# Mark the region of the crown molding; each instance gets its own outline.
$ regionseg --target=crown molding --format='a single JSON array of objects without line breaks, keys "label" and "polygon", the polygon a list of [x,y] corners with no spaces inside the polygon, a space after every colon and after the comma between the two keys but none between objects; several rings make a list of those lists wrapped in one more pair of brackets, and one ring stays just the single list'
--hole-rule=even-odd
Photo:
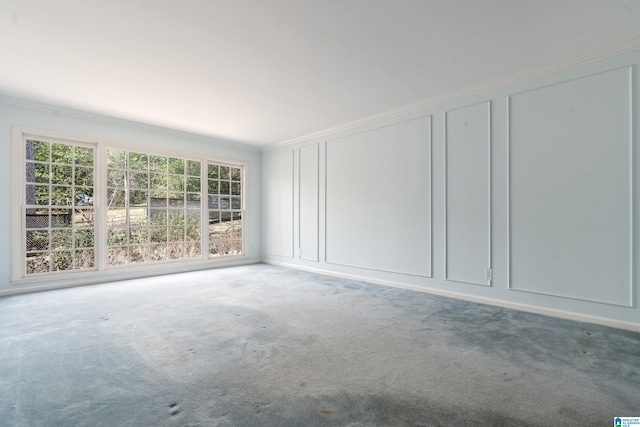
[{"label": "crown molding", "polygon": [[611,47],[595,51],[568,59],[553,65],[540,67],[513,74],[493,80],[466,87],[459,90],[423,100],[394,109],[312,133],[262,147],[263,152],[326,136],[330,134],[346,130],[369,123],[389,118],[465,97],[478,94],[524,81],[567,70],[590,63],[640,50],[640,36]]},{"label": "crown molding", "polygon": [[114,126],[125,127],[130,129],[158,133],[179,138],[187,138],[192,141],[204,142],[209,144],[214,143],[221,146],[255,152],[260,152],[260,147],[247,144],[242,142],[222,139],[216,137],[193,133],[186,131],[175,129],[109,116],[88,112],[53,105],[41,102],[0,94],[0,104],[44,112],[59,116],[83,119]]}]

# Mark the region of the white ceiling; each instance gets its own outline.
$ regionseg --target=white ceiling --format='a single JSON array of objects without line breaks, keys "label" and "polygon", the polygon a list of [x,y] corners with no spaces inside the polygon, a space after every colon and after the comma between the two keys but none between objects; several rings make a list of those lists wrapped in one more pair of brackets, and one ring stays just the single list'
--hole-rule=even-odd
[{"label": "white ceiling", "polygon": [[640,37],[640,0],[47,0],[1,0],[0,5],[0,94],[73,109],[256,145],[281,142],[435,97],[469,86],[560,61]]}]

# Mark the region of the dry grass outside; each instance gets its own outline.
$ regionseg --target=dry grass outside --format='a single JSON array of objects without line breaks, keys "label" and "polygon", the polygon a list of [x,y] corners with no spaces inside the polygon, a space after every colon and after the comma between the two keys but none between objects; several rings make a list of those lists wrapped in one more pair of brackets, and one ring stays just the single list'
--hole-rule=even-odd
[{"label": "dry grass outside", "polygon": [[[192,216],[186,215],[169,215],[149,216],[148,211],[144,209],[131,209],[128,223],[137,225],[128,227],[125,209],[110,209],[108,215],[107,265],[112,266],[186,259],[202,258],[201,232],[199,211]],[[80,227],[86,227],[87,219],[79,217],[66,229],[41,229],[34,232],[52,233],[51,242],[48,236],[39,248],[36,243],[31,244],[36,250],[27,251],[26,264],[27,274],[47,273],[53,271],[64,271],[96,268],[95,251],[89,247],[93,246],[93,234],[90,242],[85,242],[86,248],[74,248],[71,240],[64,244],[56,244],[58,234],[71,236],[71,230],[76,228],[76,236]],[[208,230],[209,238],[209,257],[217,257],[242,254],[242,219],[209,224]]]}]

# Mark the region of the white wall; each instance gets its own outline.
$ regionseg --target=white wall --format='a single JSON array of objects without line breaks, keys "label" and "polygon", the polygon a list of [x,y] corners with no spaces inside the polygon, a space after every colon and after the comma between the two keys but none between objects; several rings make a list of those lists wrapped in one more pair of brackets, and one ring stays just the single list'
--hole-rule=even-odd
[{"label": "white wall", "polygon": [[[250,262],[259,262],[261,258],[261,159],[260,151],[256,148],[144,125],[77,112],[58,110],[46,106],[14,100],[0,99],[0,201],[0,295],[28,289],[28,286],[15,286],[10,283],[12,258],[11,241],[11,177],[17,167],[24,166],[11,164],[12,130],[15,125],[46,131],[122,144],[140,149],[167,151],[171,153],[187,153],[210,156],[209,158],[247,162],[248,168],[245,232],[249,232],[247,257],[225,260],[156,264],[151,268],[111,271],[92,282],[204,268]],[[55,287],[61,287],[76,283],[84,283],[82,278],[73,281],[52,279],[49,284]]]},{"label": "white wall", "polygon": [[379,119],[364,120],[358,125],[293,143],[269,147],[264,153],[264,217],[265,247],[278,249],[264,252],[267,262],[466,298],[501,305],[639,330],[638,285],[640,209],[640,147],[638,142],[640,66],[640,52],[635,51],[594,61],[564,65],[561,69],[517,79],[477,93],[471,93]]}]

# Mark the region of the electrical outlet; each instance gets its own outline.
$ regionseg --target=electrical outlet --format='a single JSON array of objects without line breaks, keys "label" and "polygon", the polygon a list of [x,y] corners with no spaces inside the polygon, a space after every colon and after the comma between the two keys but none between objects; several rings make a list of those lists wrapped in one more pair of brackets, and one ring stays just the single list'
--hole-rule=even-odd
[{"label": "electrical outlet", "polygon": [[489,281],[493,280],[493,272],[492,268],[486,268],[485,271],[484,276],[485,280],[489,280]]}]

